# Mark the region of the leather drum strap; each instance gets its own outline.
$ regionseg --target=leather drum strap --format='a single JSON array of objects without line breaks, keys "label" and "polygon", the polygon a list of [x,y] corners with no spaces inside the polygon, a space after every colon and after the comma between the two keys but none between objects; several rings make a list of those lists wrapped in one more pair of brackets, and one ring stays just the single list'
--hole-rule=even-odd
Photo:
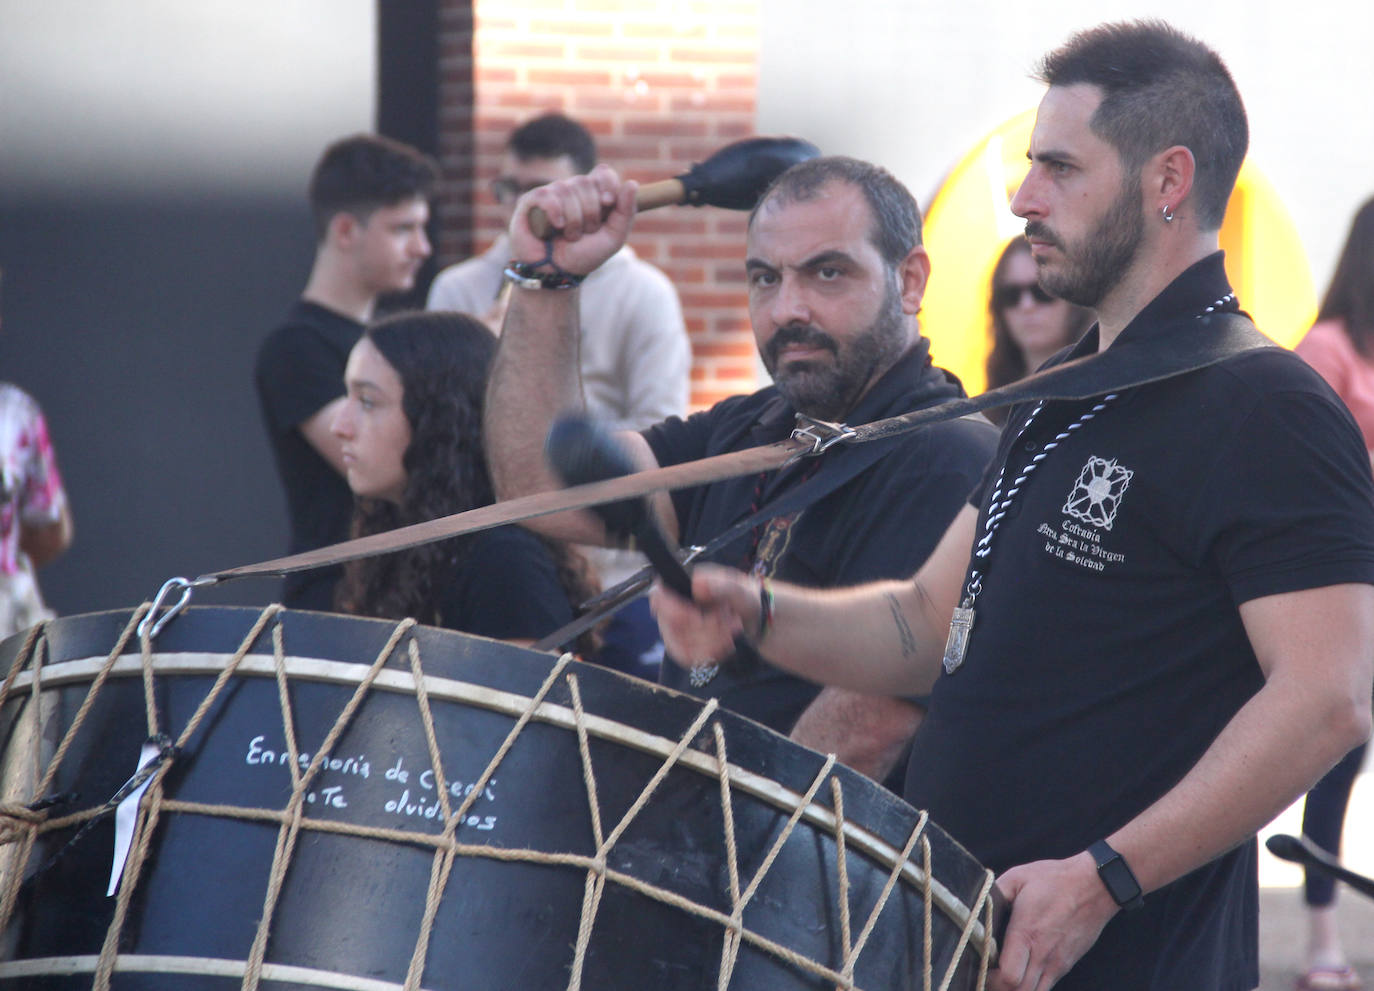
[{"label": "leather drum strap", "polygon": [[[1042,400],[1082,400],[1155,382],[1212,365],[1247,350],[1276,345],[1257,331],[1246,314],[1215,313],[1172,322],[1141,341],[1120,341],[1103,352],[1076,359],[974,397],[960,399],[845,430],[835,440],[851,445],[891,437],[928,425],[992,408]],[[784,441],[599,482],[512,499],[478,509],[273,560],[210,573],[195,580],[199,586],[246,577],[272,577],[401,550],[510,523],[662,491],[680,489],[778,468],[792,459],[822,452],[814,442],[794,437]]]}]

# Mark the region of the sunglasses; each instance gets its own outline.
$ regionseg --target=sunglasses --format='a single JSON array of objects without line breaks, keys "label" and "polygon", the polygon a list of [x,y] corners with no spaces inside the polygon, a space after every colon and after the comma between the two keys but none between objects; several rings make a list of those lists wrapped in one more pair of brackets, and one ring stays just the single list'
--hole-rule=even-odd
[{"label": "sunglasses", "polygon": [[1056,298],[1046,292],[1036,283],[1028,284],[1012,284],[999,287],[993,292],[993,299],[997,309],[1006,309],[1011,308],[1019,304],[1025,293],[1029,293],[1033,301],[1038,304],[1047,304]]},{"label": "sunglasses", "polygon": [[512,177],[500,177],[491,181],[490,188],[492,194],[497,201],[504,204],[512,202],[520,196],[534,189],[547,184],[547,181],[539,181],[522,184]]}]

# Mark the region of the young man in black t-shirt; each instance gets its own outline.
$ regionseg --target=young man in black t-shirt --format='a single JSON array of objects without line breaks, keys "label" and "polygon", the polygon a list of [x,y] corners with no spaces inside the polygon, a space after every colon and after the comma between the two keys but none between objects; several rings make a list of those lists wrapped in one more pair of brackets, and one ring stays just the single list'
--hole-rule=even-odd
[{"label": "young man in black t-shirt", "polygon": [[[988,476],[914,579],[825,594],[777,584],[771,624],[763,623],[758,582],[734,571],[698,569],[692,604],[660,590],[655,597],[666,644],[675,657],[720,657],[742,632],[775,664],[821,681],[867,691],[934,692],[909,765],[907,796],[1000,875],[1012,911],[990,988],[1021,991],[1250,991],[1258,981],[1255,833],[1369,734],[1374,657],[1374,484],[1361,437],[1340,401],[1299,358],[1277,347],[1257,347],[1201,370],[1083,401],[1014,408]],[[1044,95],[1031,139],[1029,173],[1010,205],[1023,218],[1043,288],[1096,311],[1099,322],[1071,353],[1147,354],[1242,321],[1218,251],[1218,230],[1247,145],[1246,115],[1229,74],[1214,51],[1158,22],[1136,22],[1084,31],[1043,62]]]},{"label": "young man in black t-shirt", "polygon": [[[429,216],[428,200],[437,177],[437,166],[415,149],[384,137],[362,134],[340,140],[326,149],[311,178],[310,198],[318,242],[314,263],[306,288],[281,325],[264,340],[257,355],[255,380],[266,428],[287,497],[291,532],[289,552],[294,554],[346,539],[353,499],[344,477],[338,439],[330,433],[330,422],[344,395],[343,374],[348,355],[381,294],[409,289],[431,249],[424,230]],[[327,568],[288,575],[281,600],[292,608],[331,610],[339,569]]]}]

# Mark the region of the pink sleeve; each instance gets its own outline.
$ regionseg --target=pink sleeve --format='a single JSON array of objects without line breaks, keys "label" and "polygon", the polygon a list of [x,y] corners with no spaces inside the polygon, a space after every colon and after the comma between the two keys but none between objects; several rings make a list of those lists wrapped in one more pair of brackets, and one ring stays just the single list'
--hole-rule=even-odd
[{"label": "pink sleeve", "polygon": [[1358,358],[1343,329],[1338,323],[1328,321],[1315,324],[1295,347],[1295,352],[1320,374],[1338,395],[1347,400],[1349,392],[1348,379],[1349,372]]}]

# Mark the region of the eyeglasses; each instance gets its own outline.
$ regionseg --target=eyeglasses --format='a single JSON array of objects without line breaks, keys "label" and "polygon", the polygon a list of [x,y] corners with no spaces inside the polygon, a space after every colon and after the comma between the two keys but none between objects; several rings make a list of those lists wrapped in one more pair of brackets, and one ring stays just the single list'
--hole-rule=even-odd
[{"label": "eyeglasses", "polygon": [[1009,309],[1019,304],[1025,293],[1029,293],[1033,301],[1038,304],[1046,304],[1057,298],[1044,291],[1037,282],[1027,284],[1012,284],[1001,286],[994,290],[993,297],[994,303],[997,309]]},{"label": "eyeglasses", "polygon": [[504,204],[512,202],[520,196],[529,191],[547,184],[547,180],[527,183],[522,184],[513,177],[506,176],[497,178],[491,181],[490,186],[491,193],[497,201]]}]

